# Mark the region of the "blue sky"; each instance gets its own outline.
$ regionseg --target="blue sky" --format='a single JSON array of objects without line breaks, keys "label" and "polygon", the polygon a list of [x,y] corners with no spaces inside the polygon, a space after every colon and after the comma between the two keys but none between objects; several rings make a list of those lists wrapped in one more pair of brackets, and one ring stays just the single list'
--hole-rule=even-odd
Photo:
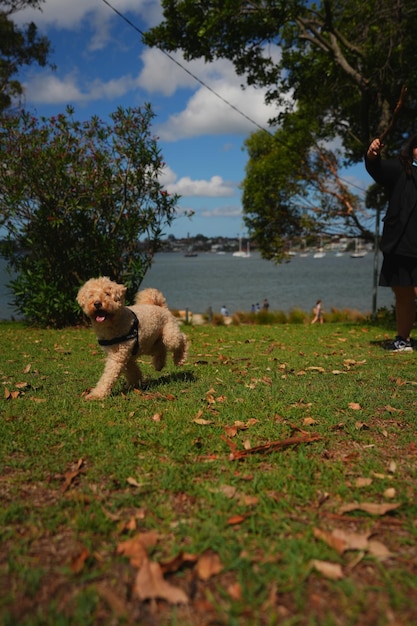
[{"label": "blue sky", "polygon": [[[264,104],[264,93],[261,89],[241,88],[243,78],[236,75],[230,62],[223,60],[207,65],[201,60],[186,63],[179,52],[171,54],[175,59],[222,97],[251,119],[253,123],[223,102],[160,51],[143,45],[139,33],[122,19],[102,0],[46,0],[41,11],[26,10],[12,16],[17,23],[36,22],[40,33],[49,37],[53,50],[49,60],[57,66],[55,71],[32,66],[19,76],[25,90],[25,106],[37,115],[51,116],[64,111],[68,104],[74,106],[78,119],[89,119],[93,114],[105,118],[119,106],[134,107],[149,101],[156,116],[152,125],[167,165],[161,180],[168,190],[182,195],[178,205],[179,217],[166,233],[181,237],[203,234],[209,237],[220,235],[234,237],[245,233],[242,217],[240,184],[244,178],[247,156],[243,146],[246,137],[260,126],[266,128],[268,119],[276,114],[275,109]],[[160,22],[162,15],[159,0],[109,0],[110,4],[142,31]],[[364,187],[371,181],[362,175],[362,168],[356,168],[357,176],[365,179]],[[191,219],[180,215],[190,209],[195,213]],[[353,182],[362,184],[357,177]]]}]

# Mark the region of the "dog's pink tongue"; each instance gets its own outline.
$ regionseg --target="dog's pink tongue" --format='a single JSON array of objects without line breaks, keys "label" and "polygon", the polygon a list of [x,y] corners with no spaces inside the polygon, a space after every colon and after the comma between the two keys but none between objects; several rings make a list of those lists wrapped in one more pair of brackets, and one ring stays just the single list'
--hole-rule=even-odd
[{"label": "dog's pink tongue", "polygon": [[97,315],[95,319],[96,322],[99,323],[104,322],[105,320],[105,316]]}]

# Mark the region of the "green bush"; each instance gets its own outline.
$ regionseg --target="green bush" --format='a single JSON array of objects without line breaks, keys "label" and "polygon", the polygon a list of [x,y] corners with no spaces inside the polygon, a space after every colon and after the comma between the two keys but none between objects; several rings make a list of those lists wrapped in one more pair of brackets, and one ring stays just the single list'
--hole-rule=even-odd
[{"label": "green bush", "polygon": [[126,285],[128,300],[132,299],[161,244],[162,228],[173,221],[177,196],[170,196],[158,182],[163,165],[162,156],[150,128],[153,114],[148,104],[142,108],[120,109],[110,115],[112,123],[107,124],[95,117],[86,122],[75,121],[72,108],[57,117],[36,119],[23,110],[17,115],[2,116],[0,139],[0,192],[3,210],[0,225],[6,229],[7,237],[0,250],[16,276],[10,283],[15,308],[32,324],[59,327],[75,323],[82,318],[75,301],[77,290],[89,278],[104,275]]}]

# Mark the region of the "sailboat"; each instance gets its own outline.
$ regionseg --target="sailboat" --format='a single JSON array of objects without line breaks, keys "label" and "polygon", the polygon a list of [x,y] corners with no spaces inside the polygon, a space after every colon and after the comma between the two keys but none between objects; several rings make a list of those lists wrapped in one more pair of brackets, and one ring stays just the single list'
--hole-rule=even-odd
[{"label": "sailboat", "polygon": [[244,258],[247,258],[251,256],[250,253],[250,243],[248,239],[247,246],[247,250],[245,251],[243,250],[242,245],[242,240],[240,236],[239,238],[239,250],[232,253],[232,256]]},{"label": "sailboat", "polygon": [[367,253],[367,251],[361,248],[358,238],[356,238],[355,241],[355,250],[354,252],[350,254],[351,258],[363,258]]},{"label": "sailboat", "polygon": [[320,236],[320,245],[317,251],[313,254],[313,258],[315,259],[319,258],[323,258],[327,255],[326,254],[323,249],[322,243],[322,239]]}]

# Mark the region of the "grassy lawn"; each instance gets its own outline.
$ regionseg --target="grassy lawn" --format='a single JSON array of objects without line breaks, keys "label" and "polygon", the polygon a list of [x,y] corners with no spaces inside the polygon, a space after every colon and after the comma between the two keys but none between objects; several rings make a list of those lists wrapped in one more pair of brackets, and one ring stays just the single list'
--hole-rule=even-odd
[{"label": "grassy lawn", "polygon": [[395,334],[377,327],[354,324],[184,327],[192,345],[187,363],[181,370],[170,364],[162,373],[155,373],[147,360],[142,366],[147,381],[143,389],[127,391],[121,382],[110,399],[87,403],[81,394],[96,383],[105,360],[90,329],[72,328],[60,331],[29,329],[17,323],[2,323],[0,374],[3,389],[0,401],[1,476],[0,621],[7,625],[111,625],[126,624],[196,626],[222,625],[407,626],[417,623],[417,419],[417,353],[391,354],[381,349],[381,341]]}]

